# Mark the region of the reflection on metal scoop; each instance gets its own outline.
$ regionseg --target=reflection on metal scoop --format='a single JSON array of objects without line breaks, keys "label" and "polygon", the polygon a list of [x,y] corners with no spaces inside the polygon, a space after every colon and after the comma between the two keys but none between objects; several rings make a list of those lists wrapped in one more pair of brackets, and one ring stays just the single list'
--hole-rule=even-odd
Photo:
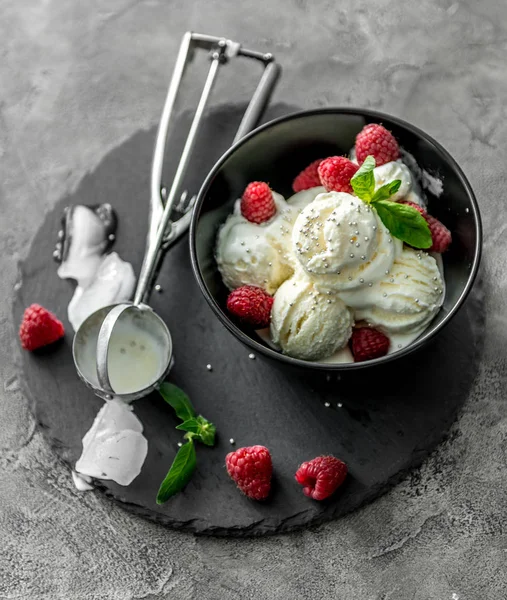
[{"label": "reflection on metal scoop", "polygon": [[171,366],[173,348],[170,333],[164,321],[146,304],[135,306],[131,303],[123,303],[102,308],[91,315],[80,327],[74,338],[73,353],[78,374],[97,395],[105,399],[118,397],[127,402],[140,398],[154,390],[166,376]]},{"label": "reflection on metal scoop", "polygon": [[[177,198],[197,136],[204,112],[220,66],[234,57],[244,57],[260,61],[264,66],[264,72],[244,115],[235,138],[234,143],[255,127],[268,101],[281,70],[271,54],[264,54],[245,49],[239,44],[223,38],[187,32],[183,37],[165,102],[155,144],[151,176],[150,220],[146,251],[133,302],[123,303],[102,308],[92,314],[81,324],[74,338],[73,355],[78,373],[85,383],[100,397],[109,399],[115,396],[127,402],[143,397],[155,389],[167,375],[171,367],[173,356],[172,340],[166,324],[146,303],[152,290],[154,280],[164,252],[187,230],[195,198],[185,191]],[[177,94],[186,67],[197,47],[209,51],[211,64],[169,193],[161,184],[164,155],[169,124]]]}]

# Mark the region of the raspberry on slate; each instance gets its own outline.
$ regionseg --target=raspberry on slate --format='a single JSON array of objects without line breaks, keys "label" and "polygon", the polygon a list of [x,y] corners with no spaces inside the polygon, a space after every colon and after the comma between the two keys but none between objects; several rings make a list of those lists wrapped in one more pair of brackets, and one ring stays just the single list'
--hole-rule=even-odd
[{"label": "raspberry on slate", "polygon": [[318,167],[318,173],[322,184],[328,192],[332,191],[349,193],[353,192],[350,180],[359,168],[359,167],[348,159],[342,156],[334,156],[323,160]]},{"label": "raspberry on slate", "polygon": [[230,477],[234,480],[238,487],[247,497],[257,500],[264,500],[269,494],[271,485],[272,467],[272,462],[270,452],[266,447],[259,445],[241,448],[228,454],[225,459],[227,471]]},{"label": "raspberry on slate", "polygon": [[356,143],[355,148],[357,161],[362,164],[368,155],[372,155],[375,159],[376,167],[398,159],[400,155],[398,143],[392,134],[380,124],[370,124],[365,126],[362,130],[356,137]]},{"label": "raspberry on slate", "polygon": [[414,208],[424,217],[428,224],[432,238],[432,246],[425,250],[440,253],[445,252],[449,247],[452,241],[452,237],[451,233],[444,224],[434,217],[426,212],[426,210],[420,206],[412,202],[405,202],[403,203]]},{"label": "raspberry on slate", "polygon": [[241,213],[248,221],[259,224],[269,220],[276,214],[276,207],[272,192],[267,183],[261,182],[251,182],[246,188],[243,194],[240,205]]},{"label": "raspberry on slate", "polygon": [[303,170],[298,175],[294,180],[292,186],[294,192],[298,192],[315,187],[321,186],[320,178],[318,172],[318,168],[323,159],[318,159],[314,161]]},{"label": "raspberry on slate", "polygon": [[344,462],[332,456],[319,456],[310,461],[301,464],[295,475],[296,481],[303,486],[303,493],[307,496],[318,501],[323,500],[331,496],[344,481],[348,471],[347,466]]},{"label": "raspberry on slate", "polygon": [[355,362],[360,362],[370,360],[381,357],[387,354],[390,344],[389,338],[384,334],[378,330],[370,327],[361,327],[353,329],[351,340],[351,347]]},{"label": "raspberry on slate", "polygon": [[268,327],[270,323],[270,316],[274,298],[261,288],[255,286],[245,285],[232,291],[229,295],[227,301],[227,308],[230,313],[245,323],[257,329]]},{"label": "raspberry on slate", "polygon": [[64,336],[64,327],[60,320],[53,314],[38,304],[33,304],[25,310],[19,333],[22,347],[27,350],[32,351],[55,342]]}]

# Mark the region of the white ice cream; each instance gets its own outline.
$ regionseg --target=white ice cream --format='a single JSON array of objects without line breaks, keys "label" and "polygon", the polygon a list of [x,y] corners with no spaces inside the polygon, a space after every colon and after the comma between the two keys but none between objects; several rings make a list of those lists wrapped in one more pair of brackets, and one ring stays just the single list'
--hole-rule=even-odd
[{"label": "white ice cream", "polygon": [[413,188],[413,179],[410,171],[406,165],[400,160],[385,163],[385,164],[374,168],[373,173],[375,180],[375,190],[395,180],[400,180],[401,184],[399,190],[388,199],[392,201],[398,201],[405,198]]},{"label": "white ice cream", "polygon": [[[320,362],[331,364],[354,362],[352,353],[348,345],[346,345],[329,356],[319,359]],[[267,346],[277,351],[281,351],[283,349],[273,341],[271,334],[270,328],[264,328],[266,329],[256,330],[256,333],[262,341],[266,343]]]},{"label": "white ice cream", "polygon": [[89,284],[85,286],[81,285],[82,280],[77,278],[78,285],[68,306],[68,315],[69,321],[76,332],[84,320],[95,311],[106,306],[127,300],[132,296],[135,286],[136,280],[132,265],[122,260],[115,251],[104,257]]},{"label": "white ice cream", "polygon": [[[409,167],[400,159],[381,165],[373,170],[376,186],[376,190],[380,187],[397,179],[401,181],[400,190],[389,199],[393,201],[407,200],[425,207],[426,203],[415,175],[421,176],[422,172],[417,165],[413,157]],[[358,165],[354,146],[349,153],[351,161]],[[410,169],[414,162],[417,167],[416,173]]]},{"label": "white ice cream", "polygon": [[234,212],[228,218],[220,230],[217,241],[216,256],[217,264],[225,285],[232,290],[243,285],[254,285],[262,288],[272,294],[293,272],[293,259],[291,255],[291,232],[294,221],[298,213],[298,209],[287,204],[282,196],[273,191],[277,211],[276,215],[266,223],[257,224],[250,222],[241,215],[239,199],[235,205]]},{"label": "white ice cream", "polygon": [[69,236],[70,244],[67,255],[58,269],[59,278],[76,280],[77,286],[68,307],[68,319],[75,331],[87,317],[100,308],[112,304],[128,300],[134,292],[136,280],[131,264],[124,261],[115,252],[103,255],[108,243],[104,223],[89,207],[78,205],[73,210],[70,226],[72,230],[65,232]]},{"label": "white ice cream", "polygon": [[319,194],[327,192],[323,186],[318,186],[320,187],[315,187],[295,193],[294,195],[287,199],[287,203],[296,208],[300,211],[310,204]]},{"label": "white ice cream", "polygon": [[[391,235],[380,219],[375,209],[351,194],[326,191],[322,186],[295,193],[285,203],[280,195],[274,194],[278,209],[277,216],[266,224],[254,225],[241,217],[238,200],[234,211],[220,231],[217,253],[217,261],[225,284],[231,289],[247,284],[258,285],[274,295],[270,329],[258,333],[270,346],[296,358],[333,363],[354,361],[347,344],[354,321],[367,323],[384,331],[391,340],[389,354],[407,346],[423,333],[442,305],[445,293],[443,273],[435,258],[423,251],[413,250]],[[376,190],[395,180],[402,181],[399,189],[390,201],[409,201],[425,207],[425,195],[420,186],[439,196],[441,190],[432,178],[432,188],[427,184],[428,176],[417,165],[412,157],[403,152],[403,158],[382,165],[373,170]],[[355,163],[355,148],[350,157]]]},{"label": "white ice cream", "polygon": [[147,440],[143,435],[143,428],[141,423],[135,415],[131,406],[116,398],[106,402],[97,415],[90,429],[83,438],[83,451],[75,466],[74,480],[77,488],[83,490],[91,488],[91,479],[112,480],[123,486],[129,485],[139,474],[147,454],[148,446]]},{"label": "white ice cream", "polygon": [[345,346],[350,338],[353,324],[351,313],[338,296],[319,292],[305,275],[296,275],[281,286],[276,293],[271,314],[271,336],[274,343],[280,346],[285,353],[293,357],[305,360],[317,360],[330,356]]},{"label": "white ice cream", "polygon": [[436,261],[433,257],[422,251],[405,247],[401,255],[395,260],[389,273],[382,280],[370,286],[365,286],[361,289],[338,294],[348,306],[354,309],[356,321],[363,320],[389,334],[401,334],[420,333],[434,317],[442,305],[444,296],[444,283]]},{"label": "white ice cream", "polygon": [[75,486],[78,491],[89,491],[94,489],[93,482],[92,478],[86,475],[82,475],[76,472],[77,471],[72,471],[72,476],[73,482]]},{"label": "white ice cream", "polygon": [[78,205],[73,208],[70,230],[65,233],[71,241],[68,253],[58,269],[58,276],[63,279],[75,279],[79,277],[80,284],[85,287],[91,282],[99,267],[108,244],[104,223],[88,206]]},{"label": "white ice cream", "polygon": [[391,267],[395,259],[402,251],[402,242],[391,236],[378,217],[376,211],[356,197],[349,194],[338,192],[331,192],[318,195],[314,201],[302,210],[295,222],[292,237],[294,251],[303,269],[312,280],[318,289],[336,291],[352,289],[380,280]]}]

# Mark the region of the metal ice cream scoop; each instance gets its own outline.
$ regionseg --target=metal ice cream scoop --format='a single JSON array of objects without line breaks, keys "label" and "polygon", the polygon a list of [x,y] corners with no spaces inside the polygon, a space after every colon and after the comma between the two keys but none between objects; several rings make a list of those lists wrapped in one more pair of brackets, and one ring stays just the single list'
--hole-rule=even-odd
[{"label": "metal ice cream scoop", "polygon": [[[268,101],[281,69],[271,54],[264,54],[245,49],[239,44],[223,38],[188,32],[183,37],[165,102],[155,144],[151,176],[150,220],[146,250],[133,302],[126,302],[102,308],[90,315],[81,325],[75,335],[73,345],[73,357],[79,376],[98,396],[108,399],[115,396],[129,402],[142,397],[154,390],[167,376],[173,362],[173,347],[170,333],[164,321],[147,304],[156,274],[164,253],[188,228],[195,198],[184,192],[177,199],[208,101],[220,67],[234,57],[246,57],[264,63],[264,72],[244,115],[234,140],[238,140],[255,127]],[[211,64],[172,184],[167,194],[161,182],[165,148],[169,125],[179,87],[187,64],[198,47],[209,52]]]}]

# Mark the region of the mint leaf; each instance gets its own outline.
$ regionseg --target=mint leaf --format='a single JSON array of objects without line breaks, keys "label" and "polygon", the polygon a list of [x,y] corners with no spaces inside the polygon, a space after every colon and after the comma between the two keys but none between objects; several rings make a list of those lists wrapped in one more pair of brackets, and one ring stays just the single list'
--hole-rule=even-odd
[{"label": "mint leaf", "polygon": [[173,384],[165,382],[159,387],[159,392],[167,403],[172,406],[178,418],[184,421],[186,421],[196,416],[195,411],[187,395],[179,388]]},{"label": "mint leaf", "polygon": [[200,425],[196,418],[192,418],[185,421],[176,427],[177,430],[181,430],[195,434],[199,433]]},{"label": "mint leaf", "polygon": [[375,168],[375,160],[373,156],[369,155],[358,170],[350,180],[351,185],[356,196],[365,202],[369,203],[373,198],[375,186],[375,181],[373,173],[373,169]]},{"label": "mint leaf", "polygon": [[198,439],[204,444],[209,446],[213,446],[215,442],[216,429],[215,425],[200,415],[196,418],[199,424]]},{"label": "mint leaf", "polygon": [[193,442],[190,440],[179,449],[169,470],[158,491],[156,502],[162,504],[179,491],[188,483],[196,467],[196,454]]},{"label": "mint leaf", "polygon": [[185,438],[197,440],[209,446],[214,446],[216,429],[215,425],[200,415],[196,418],[192,418],[177,426],[176,429],[188,432]]},{"label": "mint leaf", "polygon": [[188,440],[193,439],[198,440],[207,446],[215,446],[215,439],[216,427],[209,420],[200,415],[196,418],[189,419],[175,428],[188,433],[184,436]]},{"label": "mint leaf", "polygon": [[373,203],[382,200],[386,200],[395,194],[399,189],[401,185],[401,180],[394,180],[382,186],[375,192],[371,201]]},{"label": "mint leaf", "polygon": [[196,467],[197,459],[193,440],[197,440],[209,446],[213,446],[215,442],[216,426],[201,415],[197,416],[193,407],[188,397],[181,389],[174,385],[166,382],[161,385],[159,390],[163,398],[175,411],[177,417],[183,421],[175,429],[187,432],[183,436],[187,441],[179,450],[164,480],[161,484],[156,499],[157,504],[162,504],[179,491],[188,483]]},{"label": "mint leaf", "polygon": [[432,238],[427,222],[417,210],[407,205],[385,200],[380,200],[375,202],[374,207],[383,223],[393,236],[416,248],[429,248],[432,244]]}]

